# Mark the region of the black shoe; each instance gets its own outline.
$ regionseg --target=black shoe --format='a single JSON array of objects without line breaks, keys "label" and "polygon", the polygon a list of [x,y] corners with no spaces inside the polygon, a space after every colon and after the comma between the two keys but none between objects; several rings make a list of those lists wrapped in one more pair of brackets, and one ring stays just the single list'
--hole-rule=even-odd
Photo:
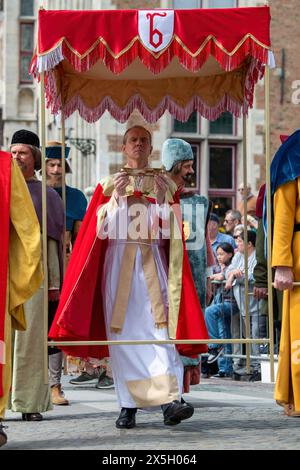
[{"label": "black shoe", "polygon": [[39,413],[22,413],[22,420],[25,421],[39,421],[43,420],[43,416]]},{"label": "black shoe", "polygon": [[1,420],[0,422],[0,447],[6,444],[7,442],[7,436],[5,432],[4,431],[5,426],[2,425]]},{"label": "black shoe", "polygon": [[116,422],[116,427],[121,429],[123,428],[127,429],[134,428],[136,425],[135,417],[137,410],[137,408],[122,408],[119,416]]},{"label": "black shoe", "polygon": [[179,424],[182,420],[190,418],[194,414],[194,410],[193,406],[187,403],[182,399],[182,402],[175,400],[171,403],[166,404],[161,406],[163,411],[164,419],[164,425],[175,425]]}]

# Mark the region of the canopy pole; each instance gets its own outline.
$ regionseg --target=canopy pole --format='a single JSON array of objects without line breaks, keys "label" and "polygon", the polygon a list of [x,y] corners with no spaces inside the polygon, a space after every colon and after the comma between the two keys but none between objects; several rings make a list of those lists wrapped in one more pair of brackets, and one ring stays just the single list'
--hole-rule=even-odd
[{"label": "canopy pole", "polygon": [[65,123],[64,112],[62,108],[61,115],[61,130],[62,152],[62,198],[64,210],[64,223],[63,250],[63,278],[64,278],[66,270],[66,160],[65,137]]},{"label": "canopy pole", "polygon": [[[61,131],[62,153],[62,198],[64,210],[64,219],[63,242],[63,270],[61,284],[65,276],[66,268],[66,228],[66,170],[66,159],[65,136],[65,122],[64,111],[62,108],[61,115]],[[67,358],[65,354],[63,354],[63,370],[64,375],[67,375]]]},{"label": "canopy pole", "polygon": [[41,149],[42,156],[41,160],[42,174],[42,247],[43,269],[44,278],[43,289],[43,310],[44,326],[43,330],[44,344],[44,348],[43,352],[44,358],[44,383],[49,384],[48,371],[48,298],[48,258],[47,235],[47,221],[46,178],[46,140],[45,136],[46,130],[45,100],[44,72],[42,72],[40,76],[40,127]]},{"label": "canopy pole", "polygon": [[[193,340],[182,339],[180,340],[132,340],[102,340],[80,341],[82,340],[70,341],[66,340],[49,341],[48,345],[52,347],[55,346],[84,346],[88,345],[92,346],[105,345],[137,345],[154,344],[158,345],[165,344],[207,344],[211,343],[211,339]],[[267,338],[252,339],[248,338],[227,339],[221,338],[223,339],[214,339],[214,343],[222,345],[223,344],[262,344],[269,343],[269,339]]]},{"label": "canopy pole", "polygon": [[[245,278],[245,299],[244,297],[245,305],[245,328],[246,338],[250,338],[250,328],[249,305],[249,291],[248,268],[248,253],[247,249],[248,245],[248,236],[247,229],[248,231],[247,220],[247,197],[244,197],[244,256]],[[248,194],[247,193],[247,182],[248,178],[247,173],[247,116],[243,114],[243,175],[244,195]],[[248,373],[250,373],[250,345],[246,343],[246,368]]]},{"label": "canopy pole", "polygon": [[269,345],[270,365],[270,381],[275,382],[274,363],[274,325],[273,302],[272,275],[272,232],[271,209],[271,184],[270,167],[271,163],[270,152],[270,70],[268,65],[266,65],[265,76],[265,136],[266,158],[266,191],[267,213],[267,225],[268,229],[267,244],[267,248],[268,290],[268,309],[269,331],[269,337],[270,341]]}]

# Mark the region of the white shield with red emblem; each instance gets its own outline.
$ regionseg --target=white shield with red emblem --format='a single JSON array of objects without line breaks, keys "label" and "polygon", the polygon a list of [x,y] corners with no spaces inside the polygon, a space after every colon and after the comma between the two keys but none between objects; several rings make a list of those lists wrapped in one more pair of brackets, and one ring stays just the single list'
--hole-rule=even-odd
[{"label": "white shield with red emblem", "polygon": [[138,30],[141,41],[145,47],[155,52],[159,52],[169,45],[173,38],[174,26],[174,10],[140,10],[138,13]]}]

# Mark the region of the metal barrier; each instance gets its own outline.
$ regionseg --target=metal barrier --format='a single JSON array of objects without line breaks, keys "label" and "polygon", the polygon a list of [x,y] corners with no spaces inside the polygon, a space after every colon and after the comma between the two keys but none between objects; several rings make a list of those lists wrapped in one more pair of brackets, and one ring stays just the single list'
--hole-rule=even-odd
[{"label": "metal barrier", "polygon": [[[270,339],[266,336],[253,338],[245,335],[246,329],[241,320],[243,319],[240,311],[233,313],[233,309],[231,308],[230,318],[231,328],[231,338],[208,339],[202,340],[146,340],[94,341],[49,341],[48,346],[58,346],[62,345],[69,346],[79,346],[88,344],[92,346],[106,345],[110,346],[117,345],[137,345],[135,346],[150,344],[162,345],[167,344],[207,344],[211,343],[223,345],[230,344],[239,346],[239,351],[241,351],[241,345],[259,345],[261,344],[265,346],[270,344]],[[245,354],[237,353],[238,349],[231,354],[225,353],[223,357],[228,357],[248,360],[248,365],[246,361],[246,369],[249,374],[250,372],[250,368],[251,360],[259,361],[264,360],[270,360],[270,357],[261,358],[260,354],[250,354],[250,349],[248,348]],[[223,305],[224,305],[226,294],[224,289],[225,281],[212,281],[212,286],[218,286],[218,289],[221,289],[220,296]],[[239,329],[240,337],[234,337],[234,334],[232,330],[233,318],[238,316],[239,320]],[[242,299],[242,288],[244,284],[240,282],[239,285],[239,290],[240,302],[242,303],[244,299]],[[249,281],[249,288],[248,297],[254,296],[252,291],[251,293],[251,287],[254,283]],[[233,289],[230,289],[230,297],[233,306],[234,298]],[[249,325],[249,330],[251,333],[251,311],[248,317]],[[259,302],[257,302],[257,317],[261,316],[259,309]],[[267,334],[267,324],[265,331]],[[225,321],[224,316],[223,312],[223,321]],[[265,320],[267,320],[267,316],[265,316]]]},{"label": "metal barrier", "polygon": [[[234,368],[238,365],[246,367],[246,372],[250,373],[251,365],[257,369],[257,362],[270,360],[270,353],[269,348],[270,342],[268,328],[268,312],[264,314],[259,310],[264,300],[257,300],[253,298],[253,293],[254,281],[248,281],[248,316],[245,315],[245,298],[244,294],[245,286],[245,281],[238,280],[235,285],[229,291],[225,291],[224,286],[227,281],[212,281],[212,284],[215,288],[215,296],[219,297],[220,302],[216,302],[217,306],[221,304],[222,319],[224,326],[224,330],[227,334],[226,328],[226,319],[224,313],[225,309],[224,304],[226,302],[230,304],[230,337],[231,341],[223,341],[224,346],[229,343],[235,345],[231,354],[227,351],[222,355],[226,358],[239,359],[239,362],[234,364]],[[242,350],[242,344],[248,344],[252,345],[252,351],[247,347],[245,354]],[[275,334],[276,340],[275,347],[278,352],[279,334],[275,329]],[[210,343],[219,344],[219,341],[212,339]],[[240,363],[241,359],[247,360],[245,365]],[[244,342],[242,339],[249,339],[252,341]],[[248,330],[250,334],[248,338],[246,334]],[[261,354],[268,356],[261,358]],[[264,351],[259,345],[263,345]],[[228,336],[223,339],[229,340]],[[238,321],[238,331],[237,328],[237,319]],[[238,335],[239,330],[239,339],[237,339]],[[245,323],[248,322],[248,327]]]}]

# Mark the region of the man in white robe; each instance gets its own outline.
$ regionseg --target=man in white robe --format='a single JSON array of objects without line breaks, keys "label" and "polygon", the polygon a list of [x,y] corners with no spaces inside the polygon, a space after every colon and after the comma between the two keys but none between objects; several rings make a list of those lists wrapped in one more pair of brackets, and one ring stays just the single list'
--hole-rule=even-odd
[{"label": "man in white robe", "polygon": [[[168,307],[168,281],[167,264],[164,248],[165,241],[159,236],[152,239],[151,235],[158,220],[168,218],[168,204],[165,205],[165,197],[171,183],[162,175],[151,177],[131,177],[125,172],[119,172],[114,179],[114,193],[106,209],[105,220],[109,233],[109,240],[105,260],[102,289],[107,338],[111,340],[169,340],[167,325]],[[137,408],[145,408],[161,406],[164,414],[164,424],[173,425],[192,416],[194,409],[182,400],[183,368],[179,355],[174,345],[161,345],[150,344],[142,346],[130,345],[114,345],[109,348],[114,381],[121,412],[116,422],[117,428],[134,428]],[[122,150],[127,160],[128,169],[145,170],[148,166],[148,159],[152,150],[150,133],[142,127],[136,126],[128,130],[125,134]],[[127,195],[128,189],[132,183],[136,186],[133,195]],[[141,195],[146,194],[154,199],[154,204]],[[139,219],[133,219],[136,214]]]}]

